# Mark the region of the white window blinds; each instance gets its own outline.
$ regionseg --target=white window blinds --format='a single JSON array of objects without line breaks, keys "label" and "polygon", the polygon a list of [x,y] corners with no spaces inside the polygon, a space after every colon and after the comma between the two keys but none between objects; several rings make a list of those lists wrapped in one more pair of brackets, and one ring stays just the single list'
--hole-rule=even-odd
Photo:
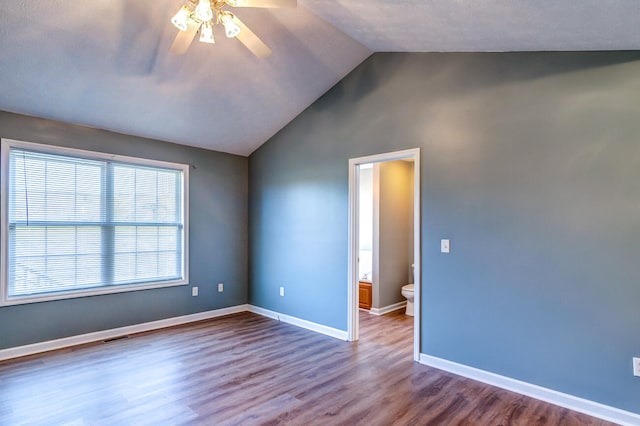
[{"label": "white window blinds", "polygon": [[184,236],[183,199],[184,170],[96,158],[87,158],[21,148],[11,147],[9,153],[7,215],[6,294],[8,299],[88,290],[139,284],[175,282],[184,279],[183,240]]}]

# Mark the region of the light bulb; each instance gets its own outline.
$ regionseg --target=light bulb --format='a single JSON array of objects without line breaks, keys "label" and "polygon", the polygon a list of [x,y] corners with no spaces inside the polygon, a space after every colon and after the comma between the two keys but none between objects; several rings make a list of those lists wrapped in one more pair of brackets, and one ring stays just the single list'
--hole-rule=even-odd
[{"label": "light bulb", "polygon": [[171,21],[173,25],[181,31],[186,31],[188,27],[187,23],[191,13],[187,6],[182,6],[176,14],[172,17]]},{"label": "light bulb", "polygon": [[236,37],[240,32],[240,28],[233,20],[231,15],[229,14],[224,14],[221,19],[223,24],[225,28],[225,32],[227,37],[230,38]]},{"label": "light bulb", "polygon": [[210,2],[209,0],[199,0],[199,2],[195,9],[195,14],[198,19],[204,22],[209,21],[213,18],[213,13]]},{"label": "light bulb", "polygon": [[215,43],[211,22],[207,21],[208,22],[204,22],[201,28],[200,33],[200,37],[199,41],[204,43],[208,43],[212,44]]}]

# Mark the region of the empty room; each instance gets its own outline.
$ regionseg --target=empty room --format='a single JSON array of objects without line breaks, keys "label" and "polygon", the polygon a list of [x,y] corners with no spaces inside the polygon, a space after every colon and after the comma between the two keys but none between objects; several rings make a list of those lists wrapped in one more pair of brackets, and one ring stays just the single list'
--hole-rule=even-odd
[{"label": "empty room", "polygon": [[22,0],[0,2],[0,425],[640,425],[640,5],[635,0],[586,1],[306,0]]}]

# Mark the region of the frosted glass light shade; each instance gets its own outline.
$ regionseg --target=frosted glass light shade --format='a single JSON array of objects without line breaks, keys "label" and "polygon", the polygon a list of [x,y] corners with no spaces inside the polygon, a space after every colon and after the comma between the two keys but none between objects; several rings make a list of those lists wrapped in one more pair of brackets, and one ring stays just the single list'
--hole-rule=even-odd
[{"label": "frosted glass light shade", "polygon": [[221,19],[225,29],[226,36],[229,38],[233,38],[237,36],[240,32],[240,27],[234,22],[232,17],[230,15],[226,14],[224,15],[223,15]]},{"label": "frosted glass light shade", "polygon": [[200,36],[199,40],[200,42],[212,44],[215,43],[212,26],[210,22],[205,22],[202,26],[200,32]]},{"label": "frosted glass light shade", "polygon": [[213,18],[213,13],[210,2],[209,0],[200,0],[195,10],[195,14],[198,19],[204,22],[209,21]]},{"label": "frosted glass light shade", "polygon": [[176,14],[172,17],[171,21],[173,25],[181,31],[186,31],[188,27],[187,24],[191,13],[187,6],[182,6]]}]

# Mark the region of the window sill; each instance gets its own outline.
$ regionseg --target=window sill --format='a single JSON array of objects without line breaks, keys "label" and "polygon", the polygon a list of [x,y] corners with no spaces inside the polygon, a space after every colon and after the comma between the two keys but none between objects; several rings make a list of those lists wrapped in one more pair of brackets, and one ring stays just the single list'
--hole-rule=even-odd
[{"label": "window sill", "polygon": [[171,287],[184,286],[189,285],[188,280],[184,279],[177,281],[172,281],[157,283],[149,283],[125,285],[99,287],[91,289],[86,289],[79,291],[75,291],[52,293],[37,295],[6,298],[0,302],[0,306],[7,306],[27,304],[51,301],[79,298],[120,293],[153,289],[158,289]]}]

